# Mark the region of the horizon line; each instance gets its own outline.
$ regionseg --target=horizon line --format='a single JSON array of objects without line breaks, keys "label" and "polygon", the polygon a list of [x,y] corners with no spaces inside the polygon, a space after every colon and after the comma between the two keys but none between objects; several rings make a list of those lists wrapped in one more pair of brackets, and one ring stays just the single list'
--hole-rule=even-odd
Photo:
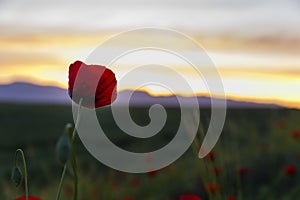
[{"label": "horizon line", "polygon": [[[208,92],[196,92],[192,95],[179,92],[175,93],[161,92],[156,92],[149,89],[143,88],[136,89],[132,88],[123,88],[116,92],[134,91],[137,92],[142,92],[146,93],[151,96],[156,97],[169,97],[173,96],[190,97],[195,96],[199,97],[216,98],[235,101],[240,102],[250,103],[276,105],[283,108],[292,109],[300,109],[300,104],[297,102],[291,102],[278,99],[264,98],[259,98],[255,97],[238,95],[232,94],[227,94],[221,95],[215,94],[211,94]],[[64,90],[69,90],[65,87],[51,84],[42,84],[25,81],[11,81],[13,82],[4,83],[0,83],[0,86],[10,85],[18,83],[23,84],[28,84],[43,87],[51,87],[58,88]]]}]

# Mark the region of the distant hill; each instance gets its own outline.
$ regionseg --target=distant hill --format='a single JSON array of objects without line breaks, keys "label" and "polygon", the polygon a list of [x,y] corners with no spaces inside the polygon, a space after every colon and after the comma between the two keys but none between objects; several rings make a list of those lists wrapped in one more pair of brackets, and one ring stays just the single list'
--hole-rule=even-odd
[{"label": "distant hill", "polygon": [[[5,102],[18,103],[20,104],[25,103],[48,104],[70,104],[71,102],[66,89],[64,89],[52,86],[42,86],[36,85],[29,83],[19,82],[5,85],[0,85],[0,102]],[[184,105],[191,105],[191,98],[187,97],[177,96],[152,96],[145,92],[139,91],[135,91],[132,96],[130,100],[130,105],[141,106],[156,104],[160,104],[168,106],[175,106],[179,105],[177,98],[178,98],[182,101]],[[252,102],[236,101],[227,99],[227,106],[231,108],[279,108],[280,106],[273,104],[260,104]],[[125,105],[125,100],[132,91],[123,91],[118,93],[118,97],[115,104],[121,105]],[[211,103],[211,99],[208,97],[201,96],[197,97],[200,107],[210,107]]]},{"label": "distant hill", "polygon": [[[147,105],[160,104],[168,106],[178,106],[179,104],[178,98],[183,104],[183,105],[187,106],[193,104],[190,102],[192,102],[190,97],[176,96],[175,95],[171,96],[152,96],[149,94],[145,92],[139,91],[135,91],[131,97],[129,103],[130,101],[130,105],[134,105],[139,106]],[[227,99],[226,104],[227,102],[227,107],[232,108],[280,108],[280,106],[279,105],[271,104],[263,104],[252,102],[238,101]],[[202,96],[197,97],[200,108],[201,107],[211,107],[211,99],[210,97]],[[117,103],[122,105],[123,104],[124,106],[125,102],[124,99],[130,95],[131,91],[123,91],[118,94],[118,98],[116,102]],[[220,101],[216,101],[216,106],[220,106],[220,102],[222,102],[222,99],[215,99]]]},{"label": "distant hill", "polygon": [[26,103],[45,103],[62,104],[69,103],[71,102],[66,90],[61,88],[50,86],[42,86],[36,85],[29,83],[20,82],[16,82],[11,84],[5,85],[0,85],[0,102]]}]

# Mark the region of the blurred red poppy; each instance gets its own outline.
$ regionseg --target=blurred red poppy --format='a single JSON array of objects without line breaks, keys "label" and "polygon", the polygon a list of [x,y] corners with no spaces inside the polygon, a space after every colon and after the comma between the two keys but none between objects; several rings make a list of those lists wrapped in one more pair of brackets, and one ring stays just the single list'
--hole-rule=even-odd
[{"label": "blurred red poppy", "polygon": [[229,196],[228,194],[227,200],[236,200],[236,199],[234,195],[230,194]]},{"label": "blurred red poppy", "polygon": [[295,130],[292,132],[292,136],[295,140],[296,139],[300,138],[300,130]]},{"label": "blurred red poppy", "polygon": [[183,194],[185,195],[181,195],[179,199],[180,200],[201,200],[201,198],[196,195],[192,194]]},{"label": "blurred red poppy", "polygon": [[152,170],[146,173],[151,177],[153,177],[157,175],[157,170]]},{"label": "blurred red poppy", "polygon": [[296,167],[293,165],[287,165],[285,168],[285,174],[289,176],[291,176],[295,174],[296,172]]},{"label": "blurred red poppy", "polygon": [[124,200],[135,200],[131,197],[125,197]]},{"label": "blurred red poppy", "polygon": [[[87,65],[81,61],[77,61],[69,66],[69,77],[68,92],[70,96],[74,102],[79,103],[80,99],[83,98],[82,105],[89,108],[96,108],[111,104],[115,100],[117,96],[116,88],[117,82],[114,73],[109,69],[103,66],[97,65]],[[75,79],[76,81],[76,87],[75,84]]]},{"label": "blurred red poppy", "polygon": [[215,160],[215,155],[214,151],[212,151],[208,153],[205,158],[210,160],[213,161]]},{"label": "blurred red poppy", "polygon": [[[31,200],[41,200],[41,198],[36,197],[32,196],[28,196],[28,199]],[[16,199],[17,200],[26,200],[26,196],[23,196]]]},{"label": "blurred red poppy", "polygon": [[220,187],[218,184],[208,183],[204,186],[206,191],[211,191],[209,192],[214,193],[221,188]]}]

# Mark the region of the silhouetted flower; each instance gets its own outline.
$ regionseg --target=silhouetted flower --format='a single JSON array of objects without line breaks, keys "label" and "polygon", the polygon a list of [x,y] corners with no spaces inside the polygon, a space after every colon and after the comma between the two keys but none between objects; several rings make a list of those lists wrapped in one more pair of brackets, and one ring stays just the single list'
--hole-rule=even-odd
[{"label": "silhouetted flower", "polygon": [[115,100],[117,95],[116,88],[117,82],[114,73],[109,69],[103,66],[97,65],[87,65],[81,61],[77,61],[70,65],[69,70],[69,79],[68,92],[73,101],[79,103],[80,99],[83,99],[82,105],[86,107],[92,108],[96,108],[111,104]]}]

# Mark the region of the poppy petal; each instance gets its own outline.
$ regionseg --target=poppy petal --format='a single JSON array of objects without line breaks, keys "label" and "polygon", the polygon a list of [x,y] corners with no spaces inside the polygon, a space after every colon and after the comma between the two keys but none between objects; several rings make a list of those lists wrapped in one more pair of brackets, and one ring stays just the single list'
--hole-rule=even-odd
[{"label": "poppy petal", "polygon": [[[87,65],[81,61],[77,61],[70,65],[69,70],[69,85],[68,89],[69,95],[77,104],[82,97],[83,100],[82,105],[86,107],[92,108],[96,108],[111,104],[116,99],[117,95],[116,87],[117,83],[114,73],[109,69],[103,66],[99,65]],[[76,80],[76,86],[74,85]]]}]

